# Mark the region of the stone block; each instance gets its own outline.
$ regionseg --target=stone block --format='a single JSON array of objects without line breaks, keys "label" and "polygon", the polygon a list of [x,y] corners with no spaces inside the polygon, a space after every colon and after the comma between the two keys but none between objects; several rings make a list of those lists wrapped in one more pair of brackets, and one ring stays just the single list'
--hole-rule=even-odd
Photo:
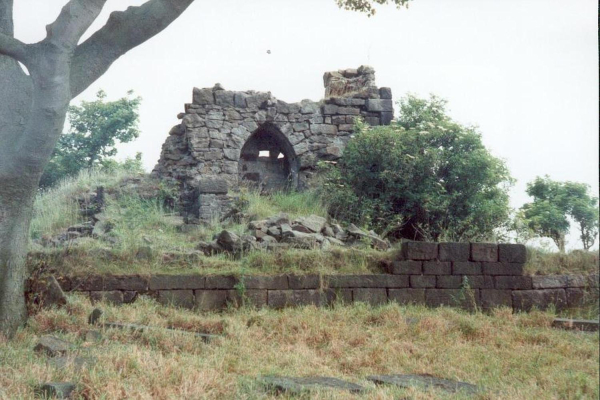
[{"label": "stone block", "polygon": [[532,276],[532,283],[533,289],[543,289],[560,288],[564,288],[568,286],[568,277],[564,275],[556,275],[552,276]]},{"label": "stone block", "polygon": [[567,306],[571,308],[578,307],[585,305],[587,298],[585,290],[581,288],[567,288],[565,291],[567,303]]},{"label": "stone block", "polygon": [[363,288],[358,289],[353,289],[353,302],[363,302],[372,305],[381,305],[387,303],[387,293],[386,289],[382,289],[370,288],[371,289]]},{"label": "stone block", "polygon": [[457,289],[461,288],[462,284],[462,277],[454,275],[440,275],[436,277],[436,287],[438,288],[453,289]]},{"label": "stone block", "polygon": [[597,274],[592,274],[588,275],[588,286],[592,288],[598,288],[599,286],[599,275]]},{"label": "stone block", "polygon": [[360,114],[360,110],[359,108],[351,107],[340,107],[339,106],[337,114],[348,115],[358,115]]},{"label": "stone block", "polygon": [[204,276],[196,275],[153,275],[149,281],[149,290],[161,290],[184,289],[205,289],[205,282],[206,278]]},{"label": "stone block", "polygon": [[177,307],[188,308],[190,309],[194,307],[195,304],[194,299],[194,290],[160,290],[158,296],[158,303],[165,305],[169,305]]},{"label": "stone block", "polygon": [[423,261],[395,261],[390,264],[390,273],[398,275],[419,275],[423,273],[422,266]]},{"label": "stone block", "polygon": [[71,291],[99,291],[103,290],[103,276],[96,276],[92,275],[87,277],[71,277]]},{"label": "stone block", "polygon": [[195,301],[194,308],[201,311],[221,310],[226,308],[228,303],[229,295],[229,290],[194,290],[195,297]]},{"label": "stone block", "polygon": [[449,275],[452,273],[451,262],[431,261],[424,261],[423,264],[423,275]]},{"label": "stone block", "polygon": [[353,302],[352,289],[343,289],[337,288],[339,289],[327,289],[323,290],[322,301],[322,305],[330,305],[336,302],[340,302],[344,304],[350,304]]},{"label": "stone block", "polygon": [[521,311],[529,311],[534,308],[541,309],[547,309],[550,305],[554,305],[557,310],[564,309],[567,305],[567,299],[565,289],[546,289],[544,290],[516,290],[512,292],[513,300],[513,309]]},{"label": "stone block", "polygon": [[434,243],[422,242],[408,241],[401,244],[400,256],[402,260],[435,260],[438,256],[438,244]]},{"label": "stone block", "polygon": [[227,303],[235,307],[245,306],[249,306],[259,308],[265,307],[267,304],[267,299],[268,295],[267,290],[259,289],[251,289],[242,291],[238,290],[228,290],[227,297]]},{"label": "stone block", "polygon": [[494,262],[498,262],[498,245],[491,243],[471,243],[471,255],[470,260],[473,261]]},{"label": "stone block", "polygon": [[383,87],[379,88],[379,94],[381,99],[387,99],[391,100],[392,98],[392,93],[391,88],[387,87]]},{"label": "stone block", "polygon": [[335,135],[338,133],[338,129],[336,125],[322,124],[311,124],[310,128],[310,132],[314,135]]},{"label": "stone block", "polygon": [[470,243],[439,243],[439,261],[449,261],[464,262],[469,261],[470,253]]},{"label": "stone block", "polygon": [[463,286],[467,286],[474,289],[494,289],[494,279],[492,276],[480,275],[462,275],[462,282]]},{"label": "stone block", "polygon": [[410,288],[434,288],[436,285],[436,276],[430,275],[410,275]]},{"label": "stone block", "polygon": [[494,279],[496,289],[504,289],[523,290],[527,290],[532,289],[532,281],[531,277],[527,276],[495,276]]},{"label": "stone block", "polygon": [[381,125],[389,125],[393,119],[393,112],[381,112],[380,115],[380,121]]},{"label": "stone block", "polygon": [[148,278],[135,275],[126,275],[120,276],[114,275],[104,276],[103,289],[106,290],[131,290],[143,292],[148,290]]},{"label": "stone block", "polygon": [[234,101],[234,97],[235,93],[231,91],[221,90],[219,91],[214,92],[215,102],[218,105],[229,107],[233,107],[235,106]]},{"label": "stone block", "polygon": [[267,303],[270,308],[279,309],[293,305],[294,305],[293,300],[293,290],[269,290],[267,296]]},{"label": "stone block", "polygon": [[288,281],[288,277],[285,275],[280,275],[276,276],[244,276],[240,283],[247,289],[261,289],[280,290],[289,288]]},{"label": "stone block", "polygon": [[406,288],[404,289],[389,289],[388,296],[389,301],[393,301],[403,305],[408,304],[425,304],[425,289],[420,289]]},{"label": "stone block", "polygon": [[393,103],[391,99],[366,99],[366,107],[367,111],[374,112],[393,112]]},{"label": "stone block", "polygon": [[512,298],[512,290],[504,290],[484,289],[480,291],[481,300],[481,304],[484,309],[488,309],[505,306],[511,308],[513,307]]},{"label": "stone block", "polygon": [[247,108],[246,99],[248,95],[242,92],[235,92],[234,97],[234,106],[237,108]]},{"label": "stone block", "polygon": [[325,277],[325,286],[331,288],[401,288],[409,286],[408,276],[404,275],[399,275],[380,274],[376,275],[331,275]]},{"label": "stone block", "polygon": [[138,293],[139,292],[133,291],[124,291],[123,294],[123,303],[128,304],[132,303],[137,299]]},{"label": "stone block", "polygon": [[76,388],[76,384],[69,382],[49,382],[41,385],[35,389],[36,394],[42,398],[47,399],[68,399],[72,398],[72,395]]},{"label": "stone block", "polygon": [[322,107],[322,114],[325,115],[331,115],[338,114],[338,106],[337,106],[333,104],[324,104]]},{"label": "stone block", "polygon": [[101,301],[117,305],[123,304],[124,302],[123,291],[114,290],[112,291],[94,291],[90,292],[90,299],[93,303]]},{"label": "stone block", "polygon": [[527,252],[526,247],[522,244],[498,244],[499,261],[509,263],[525,263],[527,260]]},{"label": "stone block", "polygon": [[214,99],[213,93],[211,89],[204,89],[194,88],[193,91],[193,103],[199,105],[205,105],[214,104],[215,100]]},{"label": "stone block", "polygon": [[585,276],[579,275],[568,275],[567,278],[567,287],[574,288],[583,288],[587,286],[587,280]]},{"label": "stone block", "polygon": [[289,275],[288,280],[289,288],[294,289],[316,289],[320,288],[321,284],[321,279],[319,275]]},{"label": "stone block", "polygon": [[205,289],[234,289],[239,282],[238,278],[234,276],[220,275],[216,275],[212,276],[206,276]]},{"label": "stone block", "polygon": [[432,307],[446,306],[457,307],[468,309],[474,309],[479,303],[479,291],[475,289],[473,290],[451,289],[427,289],[425,292],[425,301],[427,306]]},{"label": "stone block", "polygon": [[227,194],[228,190],[228,185],[226,180],[214,177],[208,177],[204,178],[197,179],[198,192],[202,194]]},{"label": "stone block", "polygon": [[325,296],[323,292],[319,290],[311,289],[305,289],[301,290],[292,290],[292,302],[294,306],[304,306],[313,305],[318,307],[325,303]]},{"label": "stone block", "polygon": [[482,275],[482,264],[479,262],[452,262],[452,273],[456,275]]},{"label": "stone block", "polygon": [[523,276],[524,265],[519,263],[482,262],[482,268],[483,274],[488,275],[498,275],[519,276]]}]

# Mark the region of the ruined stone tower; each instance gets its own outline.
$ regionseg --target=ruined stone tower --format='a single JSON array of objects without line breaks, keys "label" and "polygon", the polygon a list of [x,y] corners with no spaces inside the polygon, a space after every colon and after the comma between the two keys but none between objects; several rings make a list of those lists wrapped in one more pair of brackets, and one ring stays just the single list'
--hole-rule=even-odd
[{"label": "ruined stone tower", "polygon": [[230,198],[227,194],[243,184],[256,187],[264,191],[302,188],[319,160],[333,161],[340,157],[351,135],[355,118],[362,117],[369,125],[388,125],[393,117],[392,97],[390,88],[376,88],[374,68],[366,66],[324,73],[325,98],[320,103],[307,100],[289,104],[275,98],[270,93],[250,91],[240,92],[226,91],[217,83],[213,88],[193,89],[193,102],[185,105],[185,112],[178,115],[181,123],[172,128],[162,148],[161,156],[153,172],[157,177],[176,179],[183,187],[183,200],[188,220],[210,220],[223,214],[229,208]]}]

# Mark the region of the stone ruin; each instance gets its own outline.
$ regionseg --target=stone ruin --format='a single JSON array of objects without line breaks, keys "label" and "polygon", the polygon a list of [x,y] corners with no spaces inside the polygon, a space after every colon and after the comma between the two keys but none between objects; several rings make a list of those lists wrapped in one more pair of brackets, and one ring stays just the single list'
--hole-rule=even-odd
[{"label": "stone ruin", "polygon": [[244,91],[227,91],[218,83],[213,88],[193,89],[193,102],[185,105],[185,112],[178,115],[181,123],[172,128],[163,146],[159,161],[152,175],[178,182],[182,190],[183,214],[189,224],[219,218],[230,210],[233,198],[228,194],[243,185],[266,192],[305,188],[319,161],[334,161],[339,159],[352,134],[355,120],[359,117],[372,126],[389,124],[393,118],[393,102],[390,88],[375,86],[375,70],[367,65],[357,68],[324,73],[325,98],[318,102],[303,100],[298,103],[287,103],[277,99],[268,92]]}]

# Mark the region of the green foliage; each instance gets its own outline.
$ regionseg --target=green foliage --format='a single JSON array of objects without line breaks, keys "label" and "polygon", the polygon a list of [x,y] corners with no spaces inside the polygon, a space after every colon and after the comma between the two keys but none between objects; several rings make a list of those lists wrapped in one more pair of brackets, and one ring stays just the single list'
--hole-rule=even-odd
[{"label": "green foliage", "polygon": [[598,212],[598,200],[589,193],[589,186],[583,183],[571,182],[559,182],[551,180],[547,175],[543,178],[538,177],[527,185],[527,193],[535,200],[522,206],[520,215],[530,229],[538,235],[553,239],[560,251],[564,251],[565,243],[565,236],[569,231],[570,227],[569,216],[575,221],[579,230],[584,249],[588,250],[593,246],[598,232],[599,219]]},{"label": "green foliage", "polygon": [[[126,143],[138,137],[139,133],[137,126],[138,120],[138,110],[141,98],[126,97],[110,102],[105,102],[106,93],[100,90],[95,101],[89,102],[83,101],[80,106],[70,106],[68,114],[70,130],[61,136],[40,181],[40,187],[47,188],[55,185],[58,181],[67,177],[76,175],[81,170],[104,165],[117,151],[115,147],[117,142]],[[130,90],[128,96],[133,95]]]},{"label": "green foliage", "polygon": [[335,217],[363,225],[399,237],[421,240],[438,240],[442,239],[469,240],[489,238],[496,229],[508,223],[508,189],[512,181],[504,162],[492,156],[482,143],[481,138],[475,127],[466,127],[451,120],[446,114],[445,101],[434,96],[427,100],[410,95],[400,100],[400,119],[391,125],[371,128],[361,123],[355,125],[356,133],[347,146],[339,166],[322,166],[327,172],[322,192],[331,212]]}]

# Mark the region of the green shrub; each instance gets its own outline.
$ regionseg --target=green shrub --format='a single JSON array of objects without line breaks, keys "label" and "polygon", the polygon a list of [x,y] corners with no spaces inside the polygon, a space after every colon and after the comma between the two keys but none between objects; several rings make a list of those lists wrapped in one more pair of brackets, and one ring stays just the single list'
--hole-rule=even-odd
[{"label": "green shrub", "polygon": [[432,96],[428,101],[408,96],[399,102],[401,111],[399,120],[389,126],[369,127],[359,122],[355,128],[356,133],[345,149],[343,158],[337,166],[320,164],[327,172],[320,192],[329,207],[329,212],[337,218],[349,221],[399,237],[421,240],[479,240],[492,237],[495,230],[507,224],[509,215],[508,192],[512,180],[504,162],[490,154],[483,144],[476,128],[461,125],[451,120],[445,113],[445,101]]}]

